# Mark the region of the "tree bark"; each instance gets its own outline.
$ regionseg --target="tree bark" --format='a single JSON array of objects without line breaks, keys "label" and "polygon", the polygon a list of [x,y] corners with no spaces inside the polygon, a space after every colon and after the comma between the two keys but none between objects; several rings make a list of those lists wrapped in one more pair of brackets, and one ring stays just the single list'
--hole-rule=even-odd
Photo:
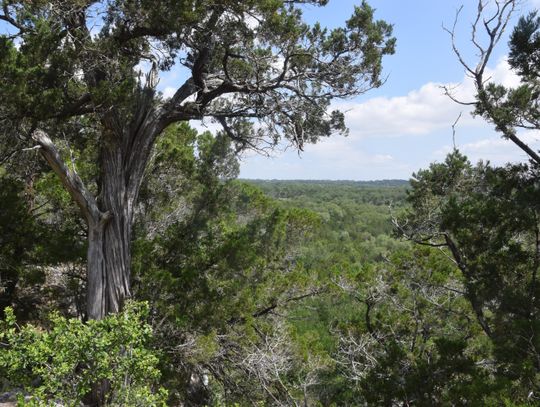
[{"label": "tree bark", "polygon": [[102,152],[101,161],[101,174],[100,191],[97,202],[101,212],[110,213],[110,219],[103,219],[95,224],[89,225],[88,260],[87,315],[89,319],[101,319],[108,314],[117,313],[122,309],[124,303],[130,296],[131,245],[134,198],[128,194],[127,188],[128,178],[125,172],[125,158],[120,146],[106,146]]},{"label": "tree bark", "polygon": [[121,310],[126,299],[130,297],[130,252],[129,241],[131,237],[131,228],[122,212],[116,212],[110,222],[89,226],[87,261],[87,318],[92,319],[101,319],[112,313],[117,313]]},{"label": "tree bark", "polygon": [[[104,145],[101,156],[101,169],[100,192],[97,200],[86,188],[78,174],[64,163],[55,145],[44,131],[38,130],[33,133],[33,138],[41,148],[42,154],[79,207],[88,227],[87,276],[87,319],[103,319],[107,314],[120,312],[126,299],[130,297],[130,273],[133,208],[137,193],[128,193],[129,179],[125,164],[127,161],[121,145],[111,142]],[[139,186],[141,176],[137,181],[131,185]]]}]

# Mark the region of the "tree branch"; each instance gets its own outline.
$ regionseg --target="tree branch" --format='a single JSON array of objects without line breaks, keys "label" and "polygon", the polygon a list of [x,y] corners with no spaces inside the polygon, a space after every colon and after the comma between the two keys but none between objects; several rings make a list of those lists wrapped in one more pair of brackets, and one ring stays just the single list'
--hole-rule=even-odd
[{"label": "tree branch", "polygon": [[8,2],[3,1],[2,8],[3,13],[4,14],[0,15],[0,20],[4,21],[8,23],[19,30],[22,33],[25,29],[22,25],[17,22],[13,17],[11,17],[8,7]]},{"label": "tree branch", "polygon": [[[483,312],[482,305],[478,299],[475,292],[474,292],[467,286],[467,296],[479,323],[482,329],[488,337],[492,338],[492,332],[490,327],[486,320],[485,316]],[[446,233],[444,234],[445,240],[459,268],[468,281],[470,281],[472,277],[464,260],[457,246],[450,236]]]},{"label": "tree branch", "polygon": [[317,289],[301,295],[291,297],[286,299],[281,302],[277,302],[270,305],[252,314],[252,316],[256,318],[265,315],[269,313],[278,307],[283,306],[291,302],[297,301],[314,296],[318,295],[326,291],[325,289]]},{"label": "tree branch", "polygon": [[40,147],[41,152],[43,156],[49,164],[51,168],[58,176],[62,183],[79,207],[88,224],[91,225],[96,225],[100,223],[104,223],[110,218],[110,214],[101,212],[98,207],[94,196],[87,190],[78,174],[74,170],[70,170],[63,161],[55,145],[44,131],[38,129],[33,132],[32,139],[37,142]]},{"label": "tree branch", "polygon": [[[455,33],[458,20],[463,7],[460,7],[457,12],[452,29],[443,28],[450,36],[453,51],[461,65],[462,65],[473,80],[477,91],[477,101],[474,103],[462,102],[458,100],[453,96],[448,88],[444,87],[446,95],[450,97],[453,101],[465,105],[475,104],[485,111],[484,116],[494,123],[497,129],[502,133],[504,137],[510,140],[526,153],[536,163],[540,164],[540,155],[531,148],[518,137],[514,128],[510,125],[499,118],[495,111],[495,107],[489,99],[485,86],[488,80],[484,79],[485,70],[495,47],[498,43],[507,27],[511,17],[515,10],[519,0],[498,0],[495,2],[497,9],[495,13],[490,17],[486,19],[481,19],[485,9],[484,0],[479,0],[477,10],[475,21],[472,25],[471,40],[473,44],[479,51],[479,59],[477,64],[474,68],[465,60],[456,44],[456,40]],[[478,28],[481,24],[488,38],[487,45],[481,45],[478,40]]]}]

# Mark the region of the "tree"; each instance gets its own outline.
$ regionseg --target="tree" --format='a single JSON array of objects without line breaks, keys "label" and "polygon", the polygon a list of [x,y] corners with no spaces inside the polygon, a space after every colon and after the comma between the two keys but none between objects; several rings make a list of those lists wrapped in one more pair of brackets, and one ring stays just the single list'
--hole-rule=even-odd
[{"label": "tree", "polygon": [[[0,316],[3,316],[5,308],[11,304],[15,294],[16,288],[20,275],[20,268],[32,246],[31,236],[31,232],[35,232],[35,226],[32,219],[29,215],[23,199],[19,196],[21,187],[16,181],[0,173],[0,199],[3,203],[3,209],[0,216]],[[13,222],[13,219],[18,219],[18,222]]]},{"label": "tree", "polygon": [[[200,134],[185,124],[170,126],[158,141],[141,190],[141,212],[135,224],[135,237],[133,253],[133,291],[136,299],[149,301],[155,343],[162,353],[160,367],[173,404],[178,401],[188,405],[228,404],[236,401],[251,404],[258,400],[282,400],[286,404],[291,404],[291,394],[296,384],[287,380],[289,373],[295,371],[294,343],[287,338],[287,311],[292,305],[321,293],[324,285],[299,263],[297,251],[310,235],[317,224],[316,215],[296,208],[285,209],[253,186],[233,180],[238,170],[237,160],[228,137],[214,137],[208,132]],[[266,351],[280,355],[281,368],[276,372],[269,363],[275,361]],[[266,341],[278,341],[270,347]]]},{"label": "tree", "polygon": [[[324,284],[298,263],[298,250],[317,224],[317,217],[308,211],[284,208],[254,187],[234,179],[238,172],[238,161],[231,141],[224,135],[215,137],[209,132],[199,134],[183,122],[168,128],[157,142],[142,185],[134,230],[132,276],[132,291],[135,298],[148,301],[151,310],[147,318],[153,329],[152,348],[159,350],[160,382],[169,390],[170,402],[180,401],[189,405],[272,399],[287,400],[298,395],[299,380],[294,376],[301,362],[294,352],[295,344],[288,334],[289,326],[286,316],[290,307],[323,291]],[[30,320],[46,332],[50,328],[46,315],[52,310],[77,319],[80,315],[70,294],[72,287],[68,280],[80,281],[84,274],[73,268],[84,260],[84,252],[76,249],[84,243],[84,234],[65,227],[78,221],[77,210],[51,170],[34,176],[34,192],[21,193],[24,186],[16,167],[9,165],[7,170],[14,175],[4,180],[0,175],[3,195],[11,203],[5,216],[0,216],[0,227],[5,245],[2,258],[19,279],[14,292],[2,297],[16,310],[19,325]],[[29,387],[37,382],[23,373],[19,376],[10,375],[6,390],[22,386],[22,378]],[[14,258],[12,249],[22,247],[28,240],[32,245],[27,257]],[[17,341],[14,336],[0,344],[0,354],[10,353]],[[92,171],[93,165],[82,157],[76,160],[81,173]],[[80,364],[109,363],[110,359],[94,360],[96,354],[79,359]],[[283,363],[278,373],[272,369],[273,355],[273,351]],[[100,334],[91,328],[96,321],[88,321],[87,335],[98,338]],[[29,217],[26,201],[32,201],[35,209]],[[111,394],[114,384],[110,382],[103,393]],[[113,345],[108,353],[113,358],[117,356]],[[31,222],[32,229],[24,224],[25,215]],[[35,354],[42,362],[48,355]],[[54,362],[50,369],[63,368]],[[2,278],[11,276],[0,269]],[[84,395],[83,388],[77,387],[78,394]],[[39,279],[28,277],[38,272]],[[80,356],[70,353],[73,360]]]},{"label": "tree", "polygon": [[540,155],[524,142],[519,133],[520,130],[539,130],[540,126],[538,105],[540,95],[538,81],[540,73],[538,66],[538,53],[540,49],[540,19],[535,11],[520,18],[511,35],[509,43],[510,51],[508,61],[511,68],[520,76],[521,85],[513,89],[495,83],[485,74],[495,48],[501,39],[520,3],[520,0],[495,0],[493,9],[486,0],[479,0],[476,18],[472,25],[471,41],[479,58],[476,63],[467,61],[462,50],[456,45],[456,35],[455,30],[461,8],[457,13],[453,28],[446,30],[451,36],[453,50],[468,76],[472,79],[476,89],[475,101],[471,102],[458,100],[453,96],[451,88],[446,88],[446,94],[460,104],[474,106],[474,114],[482,117],[492,124],[502,137],[511,141],[526,153],[536,164],[540,164]]},{"label": "tree", "polygon": [[538,275],[540,265],[539,178],[537,165],[509,164],[504,167],[493,167],[483,163],[473,166],[458,151],[454,151],[443,163],[431,165],[429,169],[417,172],[411,182],[412,189],[409,195],[410,207],[396,223],[400,234],[415,243],[440,249],[454,262],[463,279],[463,295],[468,301],[479,326],[491,344],[492,352],[489,358],[497,379],[514,383],[514,395],[523,399],[537,397],[540,372],[540,327],[538,315],[540,309]]},{"label": "tree", "polygon": [[0,365],[2,369],[2,382],[7,379],[25,389],[25,394],[18,394],[17,405],[45,406],[54,403],[73,406],[82,404],[88,394],[93,383],[107,378],[109,385],[105,397],[105,405],[110,406],[130,405],[165,406],[167,392],[156,385],[161,375],[157,367],[159,360],[155,352],[148,348],[152,333],[151,327],[144,321],[149,309],[145,304],[129,303],[121,314],[111,315],[99,321],[95,320],[85,323],[79,319],[68,319],[56,313],[51,314],[47,322],[47,327],[28,324],[22,327],[18,325],[11,308],[6,308],[6,318],[0,322],[0,340],[2,340],[2,352],[0,352]]},{"label": "tree", "polygon": [[[367,267],[355,276],[343,276],[338,283],[339,287],[355,301],[358,315],[357,320],[340,324],[339,346],[335,353],[338,368],[346,383],[343,393],[349,392],[351,402],[362,400],[365,405],[492,405],[487,399],[494,387],[488,371],[480,362],[490,352],[478,339],[479,328],[471,317],[470,308],[462,294],[462,280],[459,275],[459,271],[445,255],[436,249],[418,246],[394,252],[386,263]],[[332,399],[340,396],[332,394]]]},{"label": "tree", "polygon": [[[130,276],[132,227],[144,172],[156,140],[166,127],[173,123],[210,118],[221,124],[224,133],[235,142],[238,149],[271,147],[284,137],[301,150],[304,144],[332,134],[346,132],[342,112],[329,110],[332,99],[355,96],[381,84],[381,58],[395,49],[390,25],[373,19],[373,10],[363,1],[343,28],[327,30],[316,24],[310,26],[302,21],[301,5],[327,5],[325,0],[283,0],[215,1],[211,0],[109,1],[2,1],[0,18],[8,27],[0,38],[0,135],[2,142],[14,148],[34,141],[79,208],[88,230],[87,278],[87,313],[89,318],[98,319],[120,310],[124,301],[131,295]],[[156,89],[160,72],[168,71],[175,66],[183,67],[186,78],[171,98],[164,98]],[[97,174],[84,180],[79,176],[73,157],[83,151],[99,164]],[[57,147],[60,139],[67,140],[69,149],[63,152]],[[71,163],[66,164],[66,152],[71,156]]]},{"label": "tree", "polygon": [[12,307],[19,321],[34,320],[50,312],[50,307],[66,315],[71,314],[70,309],[76,309],[79,316],[84,314],[83,274],[78,271],[84,269],[83,259],[85,255],[84,228],[78,217],[77,209],[69,206],[69,197],[53,174],[42,165],[33,166],[27,159],[20,162],[0,167],[0,200],[2,207],[0,217],[0,316],[8,305]]}]

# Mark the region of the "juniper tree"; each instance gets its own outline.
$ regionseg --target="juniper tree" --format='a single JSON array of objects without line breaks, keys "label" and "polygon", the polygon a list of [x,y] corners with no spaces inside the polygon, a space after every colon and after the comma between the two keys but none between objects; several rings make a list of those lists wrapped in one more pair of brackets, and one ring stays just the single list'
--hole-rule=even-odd
[{"label": "juniper tree", "polygon": [[[216,121],[239,150],[249,148],[260,149],[262,143],[272,146],[283,139],[300,149],[305,144],[333,134],[346,132],[342,112],[331,110],[331,100],[355,96],[381,84],[381,59],[395,50],[390,25],[373,19],[373,9],[363,2],[343,27],[329,30],[318,24],[309,25],[303,21],[302,8],[308,6],[326,6],[327,0],[198,0],[18,1],[2,0],[0,48],[0,134],[6,155],[22,147],[36,146],[79,208],[88,230],[87,283],[87,313],[89,318],[99,319],[110,313],[117,313],[130,295],[130,271],[132,226],[142,180],[154,144],[165,128],[174,123],[205,119]],[[165,97],[156,89],[160,76],[171,69],[180,77],[172,97]],[[81,154],[97,163],[96,173],[83,179],[78,173],[76,156]],[[71,150],[69,161],[59,142]]]}]

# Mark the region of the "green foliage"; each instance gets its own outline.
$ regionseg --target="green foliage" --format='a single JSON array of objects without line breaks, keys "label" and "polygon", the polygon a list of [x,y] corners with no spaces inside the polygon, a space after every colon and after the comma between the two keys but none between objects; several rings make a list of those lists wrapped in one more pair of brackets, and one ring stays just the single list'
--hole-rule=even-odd
[{"label": "green foliage", "polygon": [[330,270],[344,264],[358,265],[368,262],[379,261],[401,246],[401,242],[388,238],[392,231],[391,215],[394,209],[403,205],[406,197],[405,188],[408,184],[404,181],[381,181],[377,183],[342,181],[250,181],[277,200],[285,207],[301,207],[314,212],[321,217],[321,226],[317,231],[318,239],[313,239],[303,248],[303,260],[306,266],[320,270]]},{"label": "green foliage", "polygon": [[[15,31],[14,35],[0,34],[0,76],[4,84],[0,90],[0,100],[11,101],[0,106],[7,123],[19,129],[33,123],[54,127],[92,113],[96,125],[107,115],[114,115],[129,128],[131,120],[137,115],[138,101],[149,96],[153,104],[162,104],[161,96],[142,90],[138,65],[151,60],[157,70],[166,71],[181,63],[191,74],[194,87],[190,94],[197,95],[195,103],[168,107],[186,111],[178,118],[168,115],[167,123],[214,116],[227,119],[229,134],[243,147],[264,136],[270,144],[285,136],[298,146],[338,132],[346,132],[342,113],[337,111],[321,116],[334,97],[349,97],[381,85],[382,57],[394,53],[395,45],[391,25],[374,17],[374,11],[365,1],[356,7],[354,13],[342,28],[326,29],[317,24],[312,27],[303,21],[301,4],[325,5],[326,1],[316,0],[302,1],[265,0],[217,2],[213,0],[147,1],[101,1],[90,3],[73,0],[67,1],[42,2],[10,1],[2,11],[5,23]],[[304,71],[303,81],[292,80],[289,75]],[[265,130],[258,130],[251,120],[256,117]],[[72,141],[79,139],[81,134],[65,132]],[[207,74],[219,81],[205,84]],[[256,28],[248,23],[255,14],[257,18]],[[106,132],[115,130],[108,125]],[[281,97],[287,103],[277,102]]]},{"label": "green foliage", "polygon": [[20,398],[18,405],[43,406],[61,403],[67,406],[76,406],[91,392],[93,384],[107,381],[108,390],[106,395],[107,405],[116,406],[150,406],[165,405],[166,392],[156,387],[160,374],[157,368],[158,358],[148,347],[152,334],[151,328],[144,320],[148,312],[147,306],[141,303],[129,303],[123,312],[117,315],[111,315],[100,321],[89,321],[85,323],[78,319],[65,318],[52,313],[45,329],[28,324],[21,326],[17,324],[11,308],[7,308],[5,320],[0,324],[0,367],[12,385],[23,387],[29,398]]},{"label": "green foliage", "polygon": [[521,141],[517,134],[517,129],[538,129],[538,122],[540,115],[538,107],[540,92],[538,79],[540,73],[538,69],[540,42],[539,30],[540,26],[540,19],[536,11],[521,17],[513,30],[508,44],[510,49],[508,61],[511,68],[517,72],[521,80],[521,84],[513,89],[487,80],[483,83],[477,83],[478,92],[475,112],[494,124],[497,131],[501,132],[503,137],[509,138],[521,148],[538,163],[538,156]]},{"label": "green foliage", "polygon": [[540,48],[540,37],[539,33],[540,25],[540,19],[536,10],[526,16],[522,16],[513,31],[511,36],[510,43],[511,47],[509,57],[509,64],[522,76],[528,80],[533,80],[538,77],[539,73],[538,71],[539,61],[538,49]]},{"label": "green foliage", "polygon": [[[107,156],[127,164],[119,185],[129,185],[135,233],[132,244],[133,296],[149,306],[128,304],[123,314],[85,323],[55,314],[42,319],[43,309],[56,307],[64,313],[81,313],[85,228],[58,178],[25,160],[0,168],[0,274],[3,306],[14,305],[15,313],[35,323],[18,326],[10,307],[0,325],[0,367],[12,384],[23,386],[31,397],[19,403],[45,405],[60,402],[76,406],[97,383],[109,388],[108,405],[534,405],[540,391],[540,291],[537,273],[540,266],[540,208],[538,165],[510,165],[496,168],[484,163],[474,166],[456,150],[443,161],[415,174],[409,185],[398,180],[376,183],[235,181],[239,169],[236,153],[264,139],[272,145],[283,136],[299,147],[346,128],[340,111],[323,115],[333,98],[355,95],[380,84],[382,56],[394,53],[391,25],[374,19],[374,11],[363,1],[344,27],[330,30],[302,22],[301,4],[325,5],[323,0],[6,2],[4,20],[16,27],[17,47],[11,38],[0,36],[0,130],[2,156],[9,157],[23,142],[28,130],[41,127],[64,138],[55,141],[64,161],[81,175],[99,205],[122,194],[105,197],[100,165]],[[517,127],[538,127],[538,49],[540,20],[535,13],[521,19],[511,38],[510,65],[521,75],[522,84],[514,90],[480,80],[476,113],[492,121],[505,137],[512,138]],[[192,75],[182,90],[187,99],[166,99],[145,85],[138,72],[141,60],[151,60],[157,72],[170,69],[179,60]],[[174,122],[213,116],[224,126],[224,132],[199,134],[185,123]],[[60,284],[55,292],[42,287],[64,267],[78,280],[72,287]],[[411,242],[394,239],[392,220],[398,210],[397,235]],[[90,34],[87,23],[96,23],[99,33]],[[34,295],[27,299],[23,289],[32,287]],[[93,21],[96,6],[104,18]],[[69,290],[78,289],[77,301]]]},{"label": "green foliage", "polygon": [[[415,175],[406,194],[406,183],[300,182],[234,181],[239,167],[230,141],[222,135],[199,134],[185,125],[170,127],[157,144],[143,184],[136,216],[133,265],[134,296],[149,303],[148,319],[154,331],[152,343],[159,351],[159,359],[148,363],[163,374],[153,382],[169,390],[168,403],[184,402],[190,405],[261,404],[307,402],[314,405],[379,405],[413,403],[420,405],[514,405],[533,405],[537,375],[533,334],[537,328],[533,318],[537,305],[531,299],[536,261],[537,171],[534,166],[516,165],[496,169],[483,163],[473,167],[459,152]],[[34,179],[31,203],[49,209],[30,221],[31,230],[40,230],[19,270],[25,277],[41,257],[52,265],[83,255],[59,239],[57,252],[47,230],[58,225],[56,215],[60,210],[69,221],[77,216],[55,179],[42,172]],[[70,389],[87,388],[97,376],[70,371],[80,354],[54,354],[50,339],[43,345],[24,348],[45,355],[39,360],[52,368],[46,377],[43,363],[36,371],[52,383],[88,379],[85,385],[76,384]],[[28,387],[42,388],[42,400],[70,398],[44,381],[33,380],[40,375],[21,369]],[[3,188],[18,217],[28,214],[21,182],[11,179],[14,188]],[[65,318],[53,317],[53,322],[42,320],[32,332],[36,339],[67,323]],[[415,247],[392,236],[392,216],[402,211],[399,233],[422,245]],[[456,263],[445,236],[452,238],[464,264]],[[75,322],[73,335],[89,338],[78,331],[85,324]],[[79,161],[80,168],[92,175],[92,166]],[[99,355],[92,353],[84,363],[95,363]],[[22,227],[16,241],[30,234]],[[3,219],[3,226],[9,236],[9,219]],[[153,389],[146,381],[133,386]],[[66,230],[78,224],[65,222]]]},{"label": "green foliage", "polygon": [[523,399],[531,392],[537,393],[540,368],[538,363],[540,326],[535,316],[539,311],[537,275],[539,266],[538,221],[539,207],[538,170],[535,165],[518,164],[497,168],[481,163],[474,167],[457,151],[449,155],[444,163],[432,165],[429,170],[420,171],[411,182],[412,190],[409,196],[411,207],[402,218],[400,233],[418,243],[446,249],[460,271],[464,285],[464,296],[470,304],[478,324],[493,346],[491,357],[497,380],[506,381],[514,396]]},{"label": "green foliage", "polygon": [[[11,306],[20,320],[38,319],[49,312],[51,307],[67,315],[74,292],[61,292],[56,285],[47,283],[47,268],[69,263],[74,270],[84,260],[85,245],[80,238],[72,238],[83,233],[76,211],[69,201],[64,200],[64,191],[60,188],[57,180],[50,173],[32,169],[26,175],[29,180],[25,182],[17,171],[6,173],[0,173],[0,198],[2,209],[0,216],[0,315],[5,307]],[[76,292],[80,285],[80,279],[73,279],[68,282]]]},{"label": "green foliage", "polygon": [[[473,167],[463,155],[455,151],[444,162],[418,172],[412,180],[410,192],[339,182],[261,181],[255,182],[287,207],[298,205],[312,209],[321,216],[322,228],[301,250],[301,259],[305,267],[330,284],[328,292],[292,307],[289,316],[294,338],[306,360],[317,358],[329,361],[310,373],[318,378],[307,393],[323,405],[389,405],[414,403],[420,405],[497,405],[501,404],[534,405],[537,389],[538,370],[535,364],[537,330],[534,294],[537,264],[537,171],[534,166],[514,165],[496,169],[483,163]],[[416,243],[416,247],[396,242],[390,235],[390,211],[384,207],[392,196],[393,212],[400,211],[398,234]],[[376,242],[389,240],[383,256],[364,257],[376,253],[380,246],[369,247],[359,242],[358,227]],[[455,258],[451,246],[457,250],[459,257]]]},{"label": "green foliage", "polygon": [[[284,137],[297,147],[337,133],[346,133],[343,112],[328,110],[333,99],[354,96],[381,85],[382,57],[395,52],[391,25],[374,19],[374,10],[363,1],[342,28],[329,29],[304,23],[301,10],[305,4],[324,6],[327,0],[171,1],[14,1],[4,2],[0,17],[13,33],[0,33],[0,117],[0,148],[9,154],[36,141],[63,184],[44,170],[17,172],[21,180],[32,185],[31,200],[44,210],[35,216],[44,231],[36,241],[36,257],[23,266],[38,266],[45,280],[63,279],[66,273],[80,280],[78,287],[84,286],[82,254],[86,235],[94,236],[77,217],[70,199],[76,198],[89,229],[108,218],[103,239],[121,240],[100,247],[122,247],[122,253],[104,250],[106,304],[121,304],[130,291],[130,261],[133,257],[134,295],[150,300],[152,322],[158,329],[160,346],[169,351],[162,361],[171,380],[188,387],[192,377],[214,376],[218,395],[227,402],[232,395],[242,401],[278,399],[292,401],[286,386],[292,385],[297,398],[300,374],[294,373],[294,346],[279,346],[280,370],[276,377],[273,366],[257,365],[256,360],[272,360],[273,343],[286,344],[291,331],[272,311],[313,295],[324,285],[298,261],[298,247],[320,220],[310,211],[280,206],[251,187],[230,181],[238,174],[235,154],[248,148],[259,148],[264,140],[271,147]],[[155,88],[160,73],[180,64],[190,75],[172,98],[164,98]],[[223,133],[198,135],[184,124],[170,128],[170,124],[213,118],[223,126]],[[189,355],[177,352],[183,342],[196,344]],[[119,269],[124,282],[122,291],[110,274]],[[54,239],[44,230],[61,226],[59,236]],[[38,134],[48,133],[60,154]],[[74,184],[67,181],[75,169],[81,177]],[[150,67],[144,80],[139,67],[149,62]],[[94,275],[91,261],[87,283],[91,287]],[[247,370],[250,355],[257,370]],[[61,311],[74,312],[69,301]],[[83,316],[79,302],[75,301],[77,314]],[[97,304],[90,290],[87,301]],[[129,234],[134,219],[135,239]]]},{"label": "green foliage", "polygon": [[[264,344],[258,334],[272,336],[275,323],[271,311],[278,307],[283,310],[289,300],[311,290],[320,284],[299,264],[297,252],[302,242],[309,238],[318,223],[318,216],[308,211],[296,208],[285,209],[251,185],[231,180],[237,174],[238,165],[229,141],[221,136],[213,137],[208,133],[198,135],[186,126],[177,126],[167,132],[157,146],[154,160],[148,169],[147,182],[142,186],[140,219],[137,225],[137,239],[134,245],[134,287],[136,296],[149,301],[156,326],[156,340],[164,351],[162,366],[164,377],[174,399],[183,400],[201,398],[208,404],[213,400],[232,400],[243,400],[247,391],[253,397],[263,397],[254,377],[250,379],[242,371],[245,358]],[[193,379],[210,377],[213,395],[205,395],[209,389],[193,390]],[[272,378],[267,385],[274,392]],[[191,344],[180,348],[178,343]]]},{"label": "green foliage", "polygon": [[0,213],[0,318],[3,314],[4,308],[11,305],[15,298],[16,287],[23,272],[24,263],[28,260],[28,254],[34,245],[32,237],[36,230],[36,224],[28,212],[27,207],[22,195],[23,185],[15,179],[0,172],[0,204],[2,209]]}]

